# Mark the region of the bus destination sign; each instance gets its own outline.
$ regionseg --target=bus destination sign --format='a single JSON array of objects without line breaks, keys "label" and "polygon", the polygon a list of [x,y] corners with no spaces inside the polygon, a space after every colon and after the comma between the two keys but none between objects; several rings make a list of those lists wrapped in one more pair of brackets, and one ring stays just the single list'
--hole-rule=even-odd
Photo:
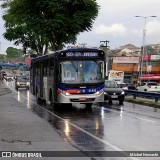
[{"label": "bus destination sign", "polygon": [[97,57],[98,56],[98,52],[66,52],[66,57]]}]

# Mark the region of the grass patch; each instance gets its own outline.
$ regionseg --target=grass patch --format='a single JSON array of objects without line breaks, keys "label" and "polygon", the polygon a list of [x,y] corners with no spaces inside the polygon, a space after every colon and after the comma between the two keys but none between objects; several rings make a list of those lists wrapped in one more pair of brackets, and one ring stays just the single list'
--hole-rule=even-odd
[{"label": "grass patch", "polygon": [[127,97],[125,97],[125,101],[130,102],[132,102],[138,104],[144,105],[156,108],[159,108],[160,110],[160,102],[154,102],[144,99],[145,100],[141,99],[137,99],[139,98],[135,99]]}]

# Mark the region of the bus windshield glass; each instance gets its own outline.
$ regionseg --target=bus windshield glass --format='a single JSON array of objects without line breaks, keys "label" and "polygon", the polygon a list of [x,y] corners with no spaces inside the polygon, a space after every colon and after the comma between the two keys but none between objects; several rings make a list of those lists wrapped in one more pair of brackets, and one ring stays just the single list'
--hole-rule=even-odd
[{"label": "bus windshield glass", "polygon": [[104,81],[104,62],[102,61],[85,60],[83,61],[73,61],[69,60],[67,61],[63,61],[59,64],[61,64],[61,83],[99,83]]}]

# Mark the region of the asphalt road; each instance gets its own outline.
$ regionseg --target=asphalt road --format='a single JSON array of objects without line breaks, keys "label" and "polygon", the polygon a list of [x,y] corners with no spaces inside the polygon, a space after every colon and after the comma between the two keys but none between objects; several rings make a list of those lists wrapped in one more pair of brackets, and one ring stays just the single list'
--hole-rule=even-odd
[{"label": "asphalt road", "polygon": [[[54,111],[53,109],[43,105],[36,105],[36,101],[34,96],[28,91],[20,88],[18,92],[14,90],[14,82],[7,82],[6,85],[15,93],[14,95],[19,102],[24,104],[24,106],[31,110],[36,114],[45,119],[51,124],[64,139],[80,150],[95,151],[160,151],[160,110],[153,108],[136,104],[129,103],[125,102],[123,106],[119,106],[115,101],[111,107],[106,104],[98,105],[93,105],[92,111],[86,111],[83,105],[80,105],[69,108],[65,106],[62,111]],[[149,159],[147,160],[156,159],[160,159],[160,158],[138,158],[139,159]],[[105,159],[103,156],[99,159]],[[112,158],[113,160],[117,158]]]}]

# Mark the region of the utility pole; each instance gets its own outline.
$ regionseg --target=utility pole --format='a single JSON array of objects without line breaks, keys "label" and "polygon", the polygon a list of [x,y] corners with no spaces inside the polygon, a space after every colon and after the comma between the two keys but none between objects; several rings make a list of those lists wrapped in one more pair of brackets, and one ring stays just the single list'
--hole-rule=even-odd
[{"label": "utility pole", "polygon": [[136,16],[134,17],[142,18],[144,20],[143,33],[142,47],[143,47],[141,51],[141,57],[139,67],[138,80],[141,85],[141,78],[143,74],[143,60],[144,56],[146,53],[146,47],[145,49],[146,41],[146,26],[147,18],[154,18],[158,16]]}]

